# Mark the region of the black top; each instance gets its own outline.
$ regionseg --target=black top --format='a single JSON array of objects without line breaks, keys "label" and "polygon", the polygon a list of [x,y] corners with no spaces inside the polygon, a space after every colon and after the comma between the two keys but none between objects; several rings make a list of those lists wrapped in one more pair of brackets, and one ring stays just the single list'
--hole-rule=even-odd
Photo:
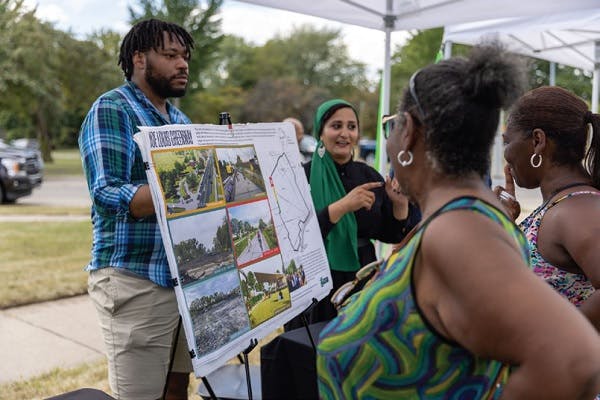
[{"label": "black top", "polygon": [[[419,222],[421,215],[417,207],[409,202],[409,211],[407,219],[399,221],[393,216],[393,205],[385,190],[384,186],[373,189],[376,199],[370,210],[362,208],[354,212],[357,224],[358,242],[358,253],[360,265],[363,266],[376,259],[375,249],[369,239],[375,239],[387,243],[397,243]],[[362,184],[370,182],[384,182],[382,176],[373,168],[362,162],[351,161],[342,165],[335,164],[337,170],[346,193],[348,193],[354,188]],[[336,224],[331,223],[329,217],[328,206],[321,210],[316,210],[320,229],[324,240]],[[311,162],[303,165],[307,178],[310,184],[310,174]]]}]

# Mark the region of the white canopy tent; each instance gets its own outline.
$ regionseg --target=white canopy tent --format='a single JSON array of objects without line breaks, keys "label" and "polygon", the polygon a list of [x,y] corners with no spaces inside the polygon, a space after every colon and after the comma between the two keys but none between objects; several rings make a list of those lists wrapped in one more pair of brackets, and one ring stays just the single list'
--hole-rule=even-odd
[{"label": "white canopy tent", "polygon": [[600,76],[600,0],[595,9],[558,14],[549,16],[503,19],[446,26],[444,36],[444,43],[475,44],[484,40],[496,39],[506,44],[509,50],[520,54],[574,67],[593,72],[592,99],[592,112],[598,112],[598,96]]},{"label": "white canopy tent", "polygon": [[316,2],[301,0],[237,0],[243,2],[300,13],[373,29],[385,31],[384,80],[384,97],[387,103],[384,107],[385,112],[389,112],[389,93],[390,45],[390,34],[395,31],[415,29],[425,29],[463,23],[486,20],[493,18],[510,18],[558,14],[572,10],[585,10],[598,8],[600,0],[531,0],[527,1],[517,0],[503,0],[500,8],[497,0],[320,0]]},{"label": "white canopy tent", "polygon": [[[496,0],[319,0],[315,2],[303,0],[237,0],[244,2],[323,18],[340,22],[383,31],[385,35],[385,41],[382,95],[383,102],[382,109],[385,114],[389,113],[391,54],[391,33],[395,31],[415,29],[423,29],[498,18],[510,18],[556,14],[573,10],[584,10],[598,8],[599,0],[531,0],[527,1],[517,0],[504,0],[500,2]],[[383,146],[380,162],[386,161],[385,146]]]},{"label": "white canopy tent", "polygon": [[[598,112],[598,97],[600,74],[600,4],[594,8],[582,11],[571,12],[539,17],[528,17],[492,20],[470,23],[445,27],[444,42],[447,50],[451,48],[451,43],[475,44],[485,40],[499,40],[507,45],[508,49],[516,53],[578,68],[593,72],[592,87],[592,112]],[[492,150],[492,163],[491,174],[494,179],[501,181],[503,174],[503,148],[499,134]]]}]

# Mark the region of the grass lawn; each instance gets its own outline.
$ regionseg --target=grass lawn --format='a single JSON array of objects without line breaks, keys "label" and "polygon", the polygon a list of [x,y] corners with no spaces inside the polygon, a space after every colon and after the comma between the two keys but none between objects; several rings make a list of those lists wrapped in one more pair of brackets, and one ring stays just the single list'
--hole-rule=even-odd
[{"label": "grass lawn", "polygon": [[86,292],[87,282],[87,273],[82,268],[89,262],[91,243],[91,223],[87,221],[66,221],[57,222],[38,222],[34,224],[26,222],[0,222],[0,252],[2,259],[0,266],[0,308],[8,307],[61,298]]},{"label": "grass lawn", "polygon": [[289,289],[282,289],[283,299],[279,301],[278,292],[272,293],[270,296],[256,304],[252,309],[249,314],[252,326],[255,327],[277,314],[280,310],[289,308],[291,305]]},{"label": "grass lawn", "polygon": [[83,175],[81,157],[78,149],[65,149],[63,150],[56,150],[52,151],[53,162],[48,162],[44,164],[44,173],[45,177],[59,176],[64,175]]},{"label": "grass lawn", "polygon": [[234,246],[235,248],[236,256],[239,257],[249,244],[249,240],[248,235],[247,235],[242,238],[236,241],[235,240]]},{"label": "grass lawn", "polygon": [[0,204],[0,215],[33,215],[68,216],[72,215],[79,216],[90,216],[90,207],[80,207],[46,206],[18,203],[14,203],[12,204]]}]

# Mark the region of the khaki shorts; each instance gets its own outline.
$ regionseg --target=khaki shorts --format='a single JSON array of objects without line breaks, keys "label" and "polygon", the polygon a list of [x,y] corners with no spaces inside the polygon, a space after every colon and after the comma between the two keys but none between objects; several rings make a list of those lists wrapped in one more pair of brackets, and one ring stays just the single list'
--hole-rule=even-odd
[{"label": "khaki shorts", "polygon": [[[91,271],[88,280],[88,293],[97,310],[107,352],[110,388],[118,399],[146,400],[161,398],[170,361],[172,345],[179,319],[179,315],[174,289],[161,287],[146,279],[108,267]],[[184,331],[182,326],[177,342],[176,352],[172,372],[189,372],[193,370]]]}]

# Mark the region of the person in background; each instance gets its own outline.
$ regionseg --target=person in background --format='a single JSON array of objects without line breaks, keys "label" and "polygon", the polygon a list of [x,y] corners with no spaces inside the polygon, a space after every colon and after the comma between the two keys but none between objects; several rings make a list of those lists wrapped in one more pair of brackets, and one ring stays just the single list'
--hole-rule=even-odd
[{"label": "person in background", "polygon": [[282,122],[290,122],[294,126],[296,137],[298,144],[301,157],[301,163],[303,164],[310,161],[315,150],[317,141],[313,137],[309,135],[305,135],[304,131],[304,127],[301,121],[295,118],[289,117]]},{"label": "person in background", "polygon": [[[403,399],[591,399],[600,389],[600,337],[586,319],[531,272],[528,267],[528,247],[524,235],[504,212],[502,205],[483,179],[490,166],[490,150],[499,120],[500,110],[517,98],[525,81],[524,69],[515,57],[490,44],[474,48],[469,58],[454,58],[431,65],[414,73],[400,102],[398,126],[387,141],[387,151],[402,191],[420,207],[424,220],[411,233],[402,247],[388,259],[363,289],[349,298],[336,292],[331,299],[340,307],[338,316],[323,328],[317,350],[318,391],[322,399],[386,398]],[[505,364],[516,366],[508,376]]]},{"label": "person in background", "polygon": [[[555,290],[571,302],[600,330],[600,245],[598,241],[600,224],[600,117],[590,112],[585,102],[574,94],[559,87],[541,87],[528,92],[518,100],[509,116],[504,138],[506,166],[506,187],[494,189],[515,220],[520,213],[520,206],[515,196],[515,184],[528,189],[539,188],[544,202],[519,224],[529,241],[531,264],[534,272],[541,277]],[[590,147],[586,153],[589,132],[591,136]]]},{"label": "person in background", "polygon": [[[356,272],[362,266],[376,260],[375,248],[371,240],[375,239],[387,243],[398,243],[417,222],[418,212],[399,191],[396,182],[389,178],[385,179],[373,168],[364,163],[353,160],[353,149],[358,141],[360,133],[358,116],[353,105],[343,99],[332,99],[321,104],[316,111],[313,130],[315,138],[320,139],[311,162],[303,165],[311,188],[311,195],[313,200],[333,279],[333,292],[343,284],[353,279]],[[308,319],[310,323],[330,320],[337,314],[328,295],[312,309]],[[291,325],[297,327],[300,323]]]},{"label": "person in background", "polygon": [[183,330],[178,329],[179,314],[172,281],[141,154],[133,139],[138,126],[158,126],[168,124],[187,124],[191,121],[166,99],[185,95],[188,82],[188,64],[194,42],[188,32],[178,25],[154,19],[137,22],[126,35],[121,45],[118,62],[124,72],[126,83],[102,95],[94,102],[81,127],[79,145],[92,203],[93,244],[91,261],[87,267],[89,272],[88,293],[97,310],[107,351],[110,387],[117,399],[187,399],[187,386],[192,366]]}]

